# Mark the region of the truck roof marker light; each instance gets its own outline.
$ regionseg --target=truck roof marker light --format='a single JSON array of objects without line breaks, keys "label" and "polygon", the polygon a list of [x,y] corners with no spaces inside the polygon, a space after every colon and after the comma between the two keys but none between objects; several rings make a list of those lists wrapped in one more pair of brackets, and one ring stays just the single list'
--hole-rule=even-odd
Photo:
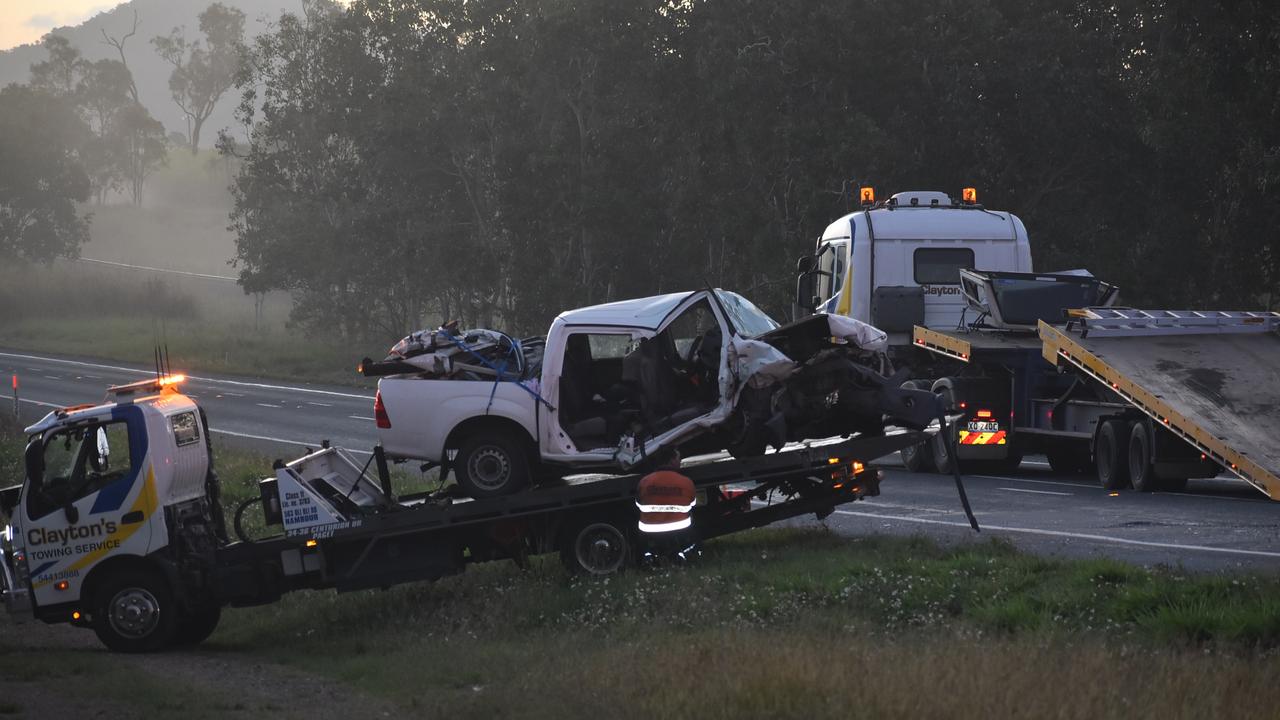
[{"label": "truck roof marker light", "polygon": [[387,413],[379,390],[375,395],[375,400],[374,407],[376,426],[381,429],[390,429],[392,426],[388,413]]},{"label": "truck roof marker light", "polygon": [[863,206],[868,206],[875,203],[875,195],[873,187],[866,186],[860,188],[860,201]]},{"label": "truck roof marker light", "polygon": [[977,190],[973,187],[967,187],[962,189],[962,201],[966,204],[977,204]]},{"label": "truck roof marker light", "polygon": [[315,539],[307,539],[305,542],[305,547],[310,548],[314,548],[318,546],[318,541]]},{"label": "truck roof marker light", "polygon": [[835,465],[840,463],[840,459],[837,457],[828,457],[828,465]]}]

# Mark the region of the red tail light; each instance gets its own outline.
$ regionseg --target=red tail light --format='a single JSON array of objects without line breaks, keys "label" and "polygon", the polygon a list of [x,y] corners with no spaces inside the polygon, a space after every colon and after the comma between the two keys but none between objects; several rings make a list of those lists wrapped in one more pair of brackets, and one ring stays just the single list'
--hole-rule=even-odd
[{"label": "red tail light", "polygon": [[977,417],[982,418],[991,418],[993,413],[989,410],[977,410]]},{"label": "red tail light", "polygon": [[377,427],[383,429],[390,429],[392,426],[381,397],[380,390],[375,395],[374,409],[376,424]]}]

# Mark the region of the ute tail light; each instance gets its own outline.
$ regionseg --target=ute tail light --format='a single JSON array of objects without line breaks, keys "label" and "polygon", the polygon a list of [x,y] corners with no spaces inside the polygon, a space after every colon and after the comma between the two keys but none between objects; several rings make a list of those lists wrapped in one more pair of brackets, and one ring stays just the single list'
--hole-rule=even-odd
[{"label": "ute tail light", "polygon": [[380,390],[375,395],[374,411],[375,415],[376,426],[381,429],[390,429],[392,426],[381,397]]}]

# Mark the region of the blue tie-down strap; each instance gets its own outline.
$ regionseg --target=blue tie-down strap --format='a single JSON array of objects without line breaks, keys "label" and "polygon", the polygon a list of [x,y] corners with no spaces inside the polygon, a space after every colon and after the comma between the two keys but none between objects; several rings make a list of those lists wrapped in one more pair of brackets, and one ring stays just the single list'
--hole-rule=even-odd
[{"label": "blue tie-down strap", "polygon": [[554,406],[537,392],[523,383],[517,378],[507,378],[506,373],[508,366],[508,361],[514,357],[518,368],[522,365],[523,355],[519,342],[509,336],[502,334],[509,344],[510,348],[505,358],[499,363],[492,362],[478,353],[461,339],[445,330],[441,330],[439,334],[456,347],[465,352],[485,367],[494,371],[497,375],[486,408],[486,415],[491,408],[498,384],[505,381],[514,383],[549,409],[554,410]]}]

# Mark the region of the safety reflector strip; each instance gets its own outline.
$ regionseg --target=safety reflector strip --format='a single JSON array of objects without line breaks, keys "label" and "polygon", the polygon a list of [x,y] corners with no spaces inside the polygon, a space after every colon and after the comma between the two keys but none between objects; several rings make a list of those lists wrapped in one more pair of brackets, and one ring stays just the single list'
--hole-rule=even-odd
[{"label": "safety reflector strip", "polygon": [[640,531],[648,533],[659,533],[679,530],[687,528],[691,526],[692,520],[689,516],[678,521],[663,523],[647,523],[642,520],[637,524]]},{"label": "safety reflector strip", "polygon": [[695,503],[691,503],[687,505],[648,505],[637,502],[637,507],[641,513],[687,513],[693,510]]},{"label": "safety reflector strip", "polygon": [[959,430],[959,443],[967,445],[1002,445],[1007,444],[1006,431],[988,432],[971,432],[964,430]]}]

